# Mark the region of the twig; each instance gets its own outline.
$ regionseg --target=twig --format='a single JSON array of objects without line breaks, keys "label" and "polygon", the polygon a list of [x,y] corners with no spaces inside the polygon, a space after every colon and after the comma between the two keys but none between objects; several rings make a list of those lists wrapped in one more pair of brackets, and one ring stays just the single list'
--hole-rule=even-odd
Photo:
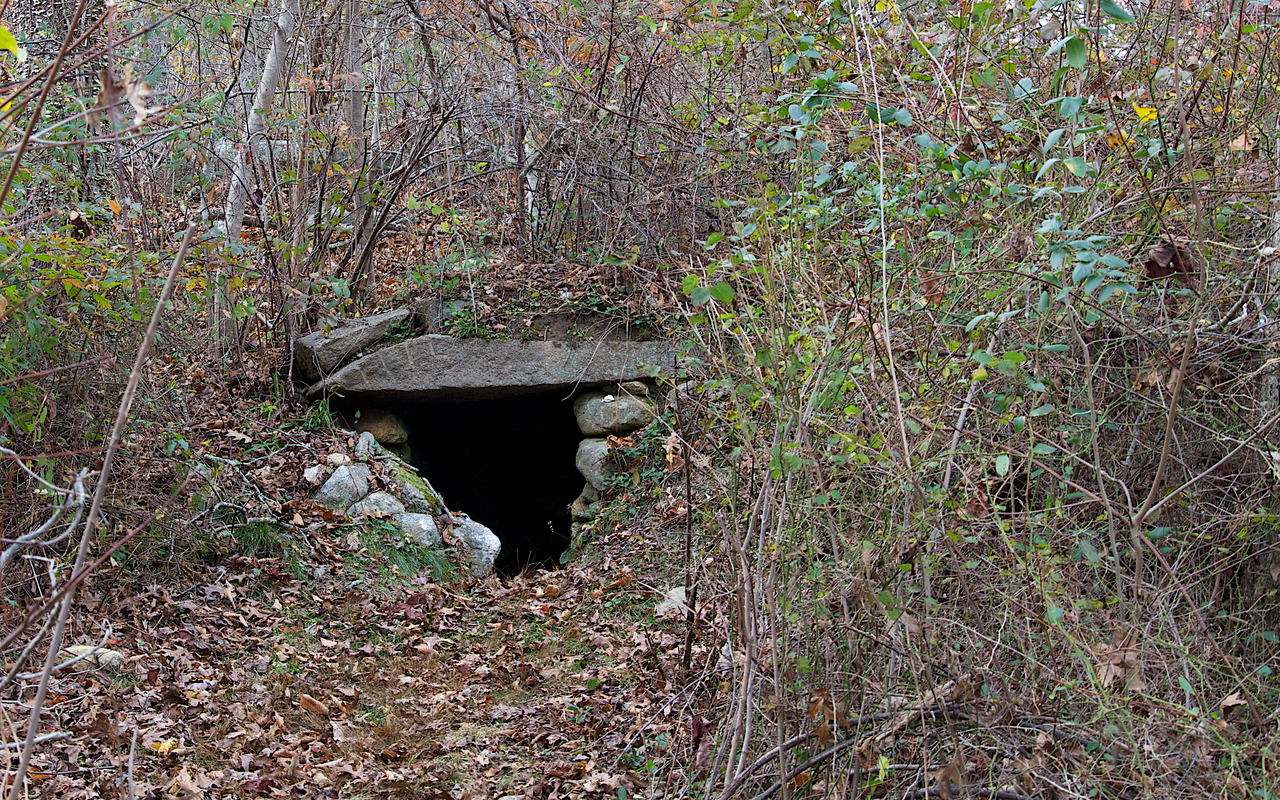
[{"label": "twig", "polygon": [[137,795],[134,778],[135,770],[136,744],[137,744],[138,728],[135,726],[133,731],[127,771],[128,795],[130,800],[136,800]]},{"label": "twig", "polygon": [[6,385],[26,380],[32,380],[45,377],[57,373],[81,368],[108,360],[110,356],[104,354],[77,362],[48,369],[43,371],[30,373],[13,377],[0,381],[0,386]]},{"label": "twig", "polygon": [[[134,397],[155,340],[164,308],[172,295],[178,274],[196,229],[194,221],[188,227],[137,353],[117,414],[88,517],[85,522],[72,572],[73,576],[82,573],[94,535],[108,484],[115,455],[119,449]],[[32,703],[24,746],[18,767],[13,776],[9,800],[18,800],[23,794],[25,779],[41,722],[41,713],[76,591],[73,585],[62,600],[38,689]],[[79,3],[82,10],[84,0]]]},{"label": "twig", "polygon": [[[59,731],[43,735],[36,739],[34,743],[38,744],[70,738],[71,734],[65,731]],[[0,747],[7,750],[15,750],[23,746],[23,742],[1,743]]]}]

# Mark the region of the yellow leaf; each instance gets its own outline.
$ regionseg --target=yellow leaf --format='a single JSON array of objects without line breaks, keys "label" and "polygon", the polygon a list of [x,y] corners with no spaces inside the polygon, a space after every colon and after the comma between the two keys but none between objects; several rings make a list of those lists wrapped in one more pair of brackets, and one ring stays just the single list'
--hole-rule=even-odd
[{"label": "yellow leaf", "polygon": [[167,755],[178,747],[179,743],[175,738],[165,740],[146,743],[146,747],[161,755]]},{"label": "yellow leaf", "polygon": [[114,213],[117,215],[121,214],[122,208],[120,204],[116,200],[112,199],[108,199],[108,204]]},{"label": "yellow leaf", "polygon": [[1107,144],[1113,148],[1119,148],[1125,146],[1126,144],[1130,145],[1134,144],[1134,140],[1121,130],[1115,130],[1108,133],[1106,139]]},{"label": "yellow leaf", "polygon": [[986,368],[981,366],[974,370],[971,377],[975,381],[987,379],[988,374]]},{"label": "yellow leaf", "polygon": [[1157,108],[1140,106],[1135,102],[1131,103],[1140,122],[1151,122],[1158,118]]}]

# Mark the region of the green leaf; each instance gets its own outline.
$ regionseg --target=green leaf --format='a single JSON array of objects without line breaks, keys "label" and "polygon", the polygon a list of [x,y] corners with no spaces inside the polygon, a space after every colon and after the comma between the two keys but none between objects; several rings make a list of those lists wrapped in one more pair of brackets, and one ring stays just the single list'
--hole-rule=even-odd
[{"label": "green leaf", "polygon": [[1089,163],[1083,158],[1078,156],[1062,160],[1063,163],[1074,176],[1081,177],[1087,177],[1089,170]]},{"label": "green leaf", "polygon": [[1096,548],[1090,540],[1083,538],[1078,542],[1078,551],[1082,558],[1089,563],[1096,564],[1101,561],[1101,557]]},{"label": "green leaf", "polygon": [[1036,234],[1046,234],[1058,231],[1062,226],[1062,219],[1058,216],[1053,216],[1045,219],[1036,230]]},{"label": "green leaf", "polygon": [[1100,7],[1101,11],[1110,17],[1118,21],[1131,23],[1137,21],[1131,13],[1117,5],[1113,0],[1100,0]]},{"label": "green leaf", "polygon": [[1011,463],[1010,455],[1002,454],[997,457],[995,461],[995,466],[997,475],[1002,476],[1008,475],[1010,471]]},{"label": "green leaf", "polygon": [[720,302],[725,303],[731,302],[734,294],[734,290],[730,284],[726,282],[720,282],[710,288],[709,293],[712,298]]},{"label": "green leaf", "polygon": [[901,109],[894,112],[893,118],[900,126],[908,127],[913,124],[913,118],[907,109]]},{"label": "green leaf", "polygon": [[1059,109],[1061,116],[1065,119],[1073,119],[1079,112],[1084,103],[1085,98],[1081,96],[1069,96],[1062,98]]},{"label": "green leaf", "polygon": [[1068,63],[1074,68],[1078,69],[1082,68],[1086,65],[1088,58],[1088,53],[1085,43],[1076,36],[1072,36],[1065,44],[1065,50]]},{"label": "green leaf", "polygon": [[1073,270],[1072,277],[1073,283],[1079,283],[1093,274],[1093,262],[1082,261],[1077,263]]},{"label": "green leaf", "polygon": [[1052,404],[1045,404],[1034,409],[1030,413],[1030,417],[1039,417],[1053,412],[1057,408]]},{"label": "green leaf", "polygon": [[690,292],[691,303],[695,306],[702,306],[711,300],[711,290],[704,287],[697,287]]},{"label": "green leaf", "polygon": [[1046,455],[1051,454],[1057,450],[1052,444],[1042,443],[1044,442],[1036,444],[1033,448],[1033,453],[1040,455]]},{"label": "green leaf", "polygon": [[872,103],[865,103],[866,112],[871,121],[880,124],[887,124],[894,121],[894,110],[881,107]]},{"label": "green leaf", "polygon": [[1038,90],[1031,78],[1027,77],[1023,77],[1016,82],[1010,89],[1011,98],[1016,101],[1017,100],[1029,99]]},{"label": "green leaf", "polygon": [[1066,129],[1060,128],[1054,130],[1046,137],[1041,151],[1047,154],[1057,143]]}]

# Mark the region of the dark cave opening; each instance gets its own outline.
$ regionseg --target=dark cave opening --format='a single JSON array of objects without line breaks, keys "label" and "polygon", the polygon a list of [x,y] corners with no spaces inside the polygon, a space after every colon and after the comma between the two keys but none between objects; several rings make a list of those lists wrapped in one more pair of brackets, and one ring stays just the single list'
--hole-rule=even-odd
[{"label": "dark cave opening", "polygon": [[582,437],[574,418],[572,398],[561,391],[482,400],[420,402],[397,409],[409,429],[413,464],[442,496],[451,510],[464,512],[493,531],[503,543],[495,566],[499,574],[511,576],[528,567],[558,567],[560,555],[569,547],[571,522],[568,506],[579,494],[585,481],[574,465],[578,444]]}]

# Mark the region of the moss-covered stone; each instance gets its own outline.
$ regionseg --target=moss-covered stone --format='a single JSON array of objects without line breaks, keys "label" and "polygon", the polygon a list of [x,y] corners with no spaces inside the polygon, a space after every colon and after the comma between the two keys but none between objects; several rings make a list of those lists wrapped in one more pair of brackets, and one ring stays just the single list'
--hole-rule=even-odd
[{"label": "moss-covered stone", "polygon": [[392,472],[396,480],[405,487],[405,498],[406,504],[410,510],[427,512],[437,515],[445,513],[446,508],[440,495],[425,479],[402,462],[396,459],[390,459],[385,462]]}]

